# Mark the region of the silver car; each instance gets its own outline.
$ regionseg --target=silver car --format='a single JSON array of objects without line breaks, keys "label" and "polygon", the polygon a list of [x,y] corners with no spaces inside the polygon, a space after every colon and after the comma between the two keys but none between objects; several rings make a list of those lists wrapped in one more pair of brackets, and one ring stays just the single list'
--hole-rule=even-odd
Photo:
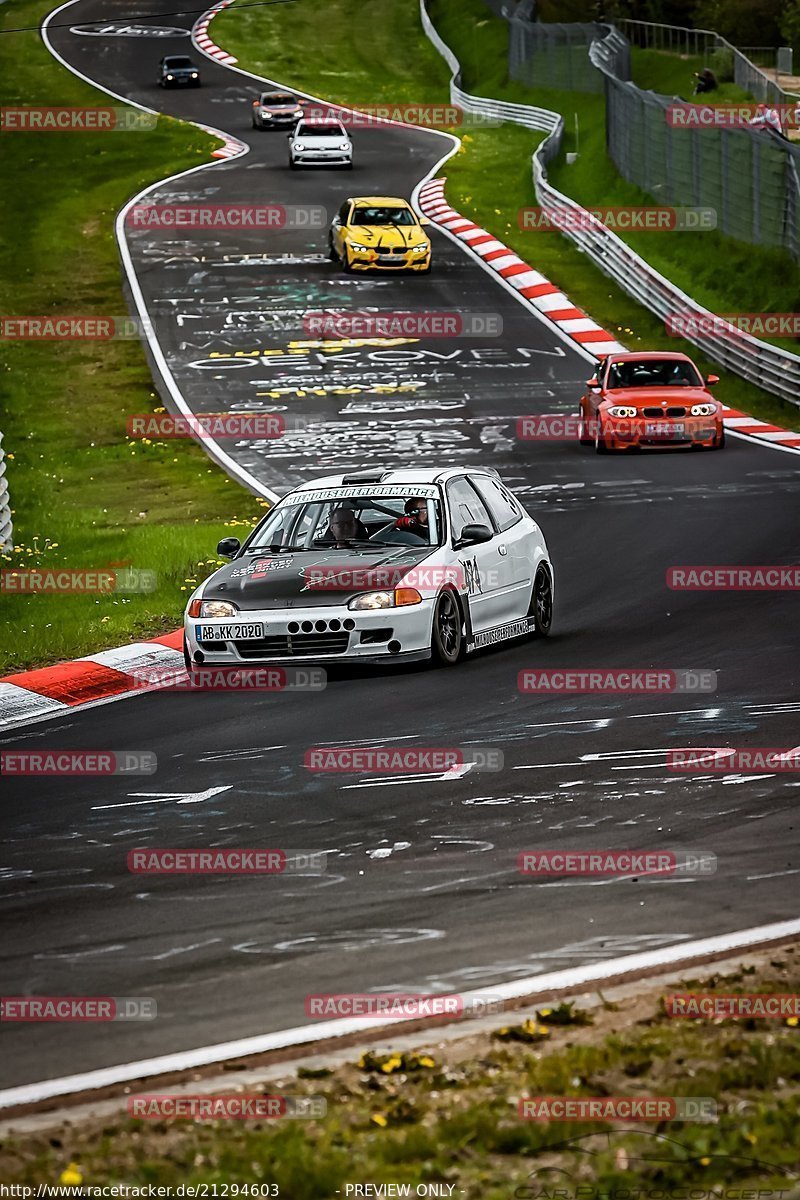
[{"label": "silver car", "polygon": [[393,470],[378,468],[304,482],[274,506],[243,543],[229,536],[217,546],[220,556],[233,560],[206,579],[189,598],[184,625],[184,657],[190,677],[204,668],[239,668],[268,663],[345,661],[363,663],[411,662],[431,659],[444,666],[453,666],[466,654],[516,638],[548,635],[553,615],[554,577],[547,545],[538,525],[490,468]]},{"label": "silver car", "polygon": [[336,166],[352,170],[353,160],[353,148],[351,139],[341,122],[334,120],[321,120],[301,119],[289,137],[289,164],[292,169],[302,166]]}]

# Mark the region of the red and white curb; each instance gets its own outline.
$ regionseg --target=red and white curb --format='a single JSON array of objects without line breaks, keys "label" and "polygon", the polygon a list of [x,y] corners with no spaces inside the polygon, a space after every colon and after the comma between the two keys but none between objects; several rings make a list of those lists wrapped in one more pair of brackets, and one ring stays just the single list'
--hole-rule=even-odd
[{"label": "red and white curb", "polygon": [[[208,34],[209,23],[217,13],[230,5],[234,0],[219,0],[219,2],[201,16],[192,28],[191,35],[194,46],[206,56],[226,66],[231,66],[239,60],[215,44]],[[223,146],[212,152],[212,158],[229,159],[248,151],[246,144],[225,133]]]},{"label": "red and white curb", "polygon": [[[586,352],[599,356],[605,354],[625,351],[626,347],[579,309],[552,283],[491,234],[452,208],[444,198],[445,178],[437,178],[426,183],[419,189],[418,204],[425,216],[464,243],[509,285]],[[800,450],[800,433],[773,425],[726,406],[723,419],[726,429],[734,434],[766,442],[780,448]]]},{"label": "red and white curb", "polygon": [[[243,143],[238,140],[225,134],[223,146],[211,152],[211,157],[222,159],[227,159],[239,156],[241,154],[247,152],[249,148]],[[216,131],[208,130],[217,136]],[[207,127],[200,127],[205,129]]]},{"label": "red and white curb", "polygon": [[208,28],[211,21],[217,13],[230,5],[233,0],[221,0],[201,16],[195,24],[192,30],[192,39],[196,46],[210,57],[226,65],[234,65],[238,60],[213,42],[208,32]]},{"label": "red and white curb", "polygon": [[588,351],[597,355],[624,351],[625,347],[581,310],[575,307],[566,295],[539,272],[533,269],[493,235],[453,209],[444,198],[445,178],[437,178],[423,185],[419,190],[418,203],[425,216],[454,235],[465,244],[514,289],[566,335]]},{"label": "red and white curb", "polygon": [[760,420],[738,410],[725,406],[724,413],[724,422],[726,429],[732,432],[783,447],[800,450],[800,433],[796,431],[790,431]]},{"label": "red and white curb", "polygon": [[151,640],[133,643],[94,654],[69,662],[0,678],[0,729],[7,728],[65,714],[75,707],[119,698],[127,694],[144,693],[147,680],[162,678],[165,672],[183,668],[182,631],[177,631]]}]

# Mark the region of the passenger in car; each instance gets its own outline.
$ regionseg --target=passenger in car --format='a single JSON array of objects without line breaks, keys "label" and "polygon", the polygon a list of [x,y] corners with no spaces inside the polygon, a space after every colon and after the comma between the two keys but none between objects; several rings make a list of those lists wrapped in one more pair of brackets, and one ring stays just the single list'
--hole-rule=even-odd
[{"label": "passenger in car", "polygon": [[329,523],[329,531],[323,541],[327,541],[329,536],[337,548],[345,548],[350,541],[364,539],[368,537],[368,532],[362,522],[357,518],[354,510],[346,507],[340,507],[332,511]]}]

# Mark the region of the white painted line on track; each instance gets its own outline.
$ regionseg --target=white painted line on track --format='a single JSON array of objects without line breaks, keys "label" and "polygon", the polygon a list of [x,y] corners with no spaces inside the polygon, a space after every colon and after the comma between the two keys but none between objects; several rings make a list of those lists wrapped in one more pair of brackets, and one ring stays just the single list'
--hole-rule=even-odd
[{"label": "white painted line on track", "polygon": [[225,785],[211,788],[204,791],[191,793],[174,792],[162,793],[149,792],[127,793],[133,797],[145,797],[145,799],[128,801],[115,804],[93,806],[91,811],[95,811],[142,805],[153,803],[164,803],[170,801],[174,801],[180,804],[200,803],[217,795],[231,790],[233,785]]},{"label": "white painted line on track", "polygon": [[[0,1091],[0,1109],[41,1102],[50,1099],[174,1072],[181,1072],[226,1061],[317,1042],[356,1033],[367,1033],[388,1026],[385,1017],[342,1018],[170,1054],[63,1077],[44,1080]],[[592,986],[614,977],[635,973],[663,971],[673,965],[712,955],[731,954],[800,935],[800,918],[687,942],[681,941],[669,946],[598,963],[533,976],[498,985],[485,984],[482,989],[461,993],[465,1005],[484,998],[489,987],[494,998],[511,1001],[534,995]],[[391,1027],[402,1033],[406,1021],[394,1020]]]}]

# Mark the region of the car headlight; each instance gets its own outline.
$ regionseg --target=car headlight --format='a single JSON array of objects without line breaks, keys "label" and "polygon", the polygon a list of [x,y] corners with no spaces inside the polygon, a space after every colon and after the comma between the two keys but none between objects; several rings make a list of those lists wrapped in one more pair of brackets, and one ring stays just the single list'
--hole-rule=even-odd
[{"label": "car headlight", "polygon": [[198,73],[196,72],[192,72],[191,74],[191,78],[195,79],[198,78]]},{"label": "car headlight", "polygon": [[237,605],[228,601],[195,599],[190,602],[188,610],[188,615],[193,618],[214,618],[235,616],[239,611]]},{"label": "car headlight", "polygon": [[425,253],[429,250],[429,246],[427,244],[423,244],[412,248],[412,252],[419,254]]},{"label": "car headlight", "polygon": [[167,74],[166,77],[167,80],[173,80],[173,76],[171,74]]},{"label": "car headlight", "polygon": [[691,416],[713,416],[716,410],[716,406],[710,403],[702,403],[691,406]]},{"label": "car headlight", "polygon": [[270,110],[266,109],[261,109],[259,114],[263,117],[261,118],[266,118],[270,116],[271,115]]},{"label": "car headlight", "polygon": [[305,148],[304,144],[298,142],[294,142],[292,148],[297,151],[303,151]]},{"label": "car headlight", "polygon": [[608,415],[615,418],[635,418],[637,414],[636,408],[631,406],[614,406],[608,409]]},{"label": "car headlight", "polygon": [[344,142],[340,144],[339,148],[344,151],[349,151],[351,148],[351,144],[348,142]]},{"label": "car headlight", "polygon": [[358,611],[370,611],[418,604],[422,602],[422,595],[415,588],[398,588],[391,591],[380,591],[365,593],[355,597],[348,602],[348,609]]},{"label": "car headlight", "polygon": [[352,249],[363,252],[367,252],[370,248],[370,247],[363,245],[349,239],[348,243],[351,248]]}]

